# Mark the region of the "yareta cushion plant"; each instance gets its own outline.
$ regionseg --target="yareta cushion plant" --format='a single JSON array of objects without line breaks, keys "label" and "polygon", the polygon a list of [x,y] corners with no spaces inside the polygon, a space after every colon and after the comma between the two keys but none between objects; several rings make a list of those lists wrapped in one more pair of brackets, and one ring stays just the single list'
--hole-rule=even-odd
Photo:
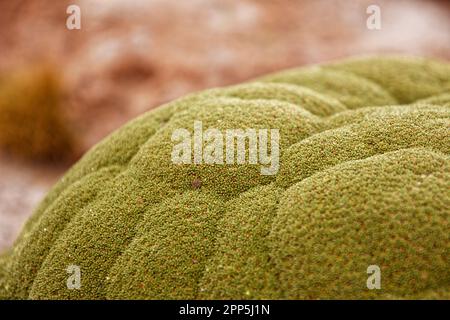
[{"label": "yareta cushion plant", "polygon": [[[94,147],[56,184],[27,223],[12,249],[0,259],[0,297],[10,299],[220,299],[450,298],[450,64],[419,58],[391,57],[368,57],[285,71],[239,85],[192,94],[151,111],[130,122]],[[194,122],[201,122],[204,130],[211,128],[224,131],[231,128],[279,129],[279,170],[271,175],[260,174],[261,165],[248,162],[231,164],[174,163],[172,156],[174,146],[173,133],[182,127],[193,133]],[[368,266],[378,266],[381,273],[381,287],[371,291],[367,286]],[[81,288],[70,290],[67,286],[69,265],[80,266]]]}]

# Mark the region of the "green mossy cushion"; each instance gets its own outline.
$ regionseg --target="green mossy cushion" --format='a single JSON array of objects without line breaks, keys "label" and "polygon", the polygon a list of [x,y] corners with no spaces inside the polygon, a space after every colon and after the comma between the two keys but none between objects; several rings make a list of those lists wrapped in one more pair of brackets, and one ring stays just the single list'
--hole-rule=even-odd
[{"label": "green mossy cushion", "polygon": [[[0,258],[0,298],[21,299],[188,299],[193,298],[260,299],[389,298],[450,298],[450,64],[420,58],[376,57],[356,59],[281,72],[245,84],[192,94],[149,112],[127,124],[93,148],[56,184],[27,223],[13,248]],[[192,129],[195,120],[202,121],[204,128],[280,128],[280,168],[277,175],[261,176],[258,165],[176,165],[171,162],[172,132],[178,128]],[[366,286],[368,265],[380,265],[382,289],[370,291]],[[79,265],[82,272],[81,290],[67,290],[68,265]]]}]

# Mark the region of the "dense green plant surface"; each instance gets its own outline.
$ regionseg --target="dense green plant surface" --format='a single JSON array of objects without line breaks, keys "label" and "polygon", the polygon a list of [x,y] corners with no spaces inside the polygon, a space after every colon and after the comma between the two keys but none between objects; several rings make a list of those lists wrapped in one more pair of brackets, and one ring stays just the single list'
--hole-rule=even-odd
[{"label": "dense green plant surface", "polygon": [[[368,57],[281,72],[241,85],[192,94],[149,112],[127,124],[93,148],[53,188],[27,223],[14,246],[0,261],[0,297],[14,299],[163,299],[214,298],[237,299],[412,298],[450,298],[450,226],[450,133],[450,64],[419,58],[389,57]],[[171,162],[172,132],[179,128],[192,129],[195,120],[202,121],[205,128],[279,128],[281,138],[280,170],[276,176],[262,176],[257,165],[176,165]],[[382,273],[382,290],[367,290],[367,266],[380,265]],[[71,264],[81,266],[82,286],[80,290],[68,290],[66,267]]]}]

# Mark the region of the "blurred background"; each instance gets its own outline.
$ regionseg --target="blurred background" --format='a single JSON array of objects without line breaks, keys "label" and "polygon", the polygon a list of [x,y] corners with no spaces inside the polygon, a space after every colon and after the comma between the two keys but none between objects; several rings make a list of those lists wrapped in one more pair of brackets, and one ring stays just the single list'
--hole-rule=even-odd
[{"label": "blurred background", "polygon": [[[428,0],[352,0],[235,0],[134,0],[73,0],[0,0],[0,250],[12,244],[23,223],[46,192],[76,160],[94,144],[133,117],[187,93],[207,88],[232,84],[273,71],[355,55],[381,53],[400,53],[433,57],[448,60],[450,56],[450,1]],[[81,9],[81,29],[70,30],[66,28],[67,7],[73,3]],[[366,25],[369,14],[365,11],[370,4],[378,5],[381,11],[381,30],[369,30]]]}]

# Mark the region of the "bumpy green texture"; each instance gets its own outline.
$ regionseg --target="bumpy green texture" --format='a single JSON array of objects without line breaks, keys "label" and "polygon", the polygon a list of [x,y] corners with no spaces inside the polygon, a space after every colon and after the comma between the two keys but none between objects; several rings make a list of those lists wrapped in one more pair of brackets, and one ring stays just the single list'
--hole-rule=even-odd
[{"label": "bumpy green texture", "polygon": [[[383,299],[450,298],[450,104],[450,64],[418,58],[390,57],[368,57],[281,72],[238,86],[210,90],[185,97],[149,112],[127,124],[93,148],[56,184],[27,223],[13,248],[0,258],[0,298],[20,299],[288,299],[367,298]],[[203,121],[203,127],[224,130],[233,128],[280,129],[280,169],[277,175],[260,175],[260,165],[176,165],[171,160],[173,130],[180,128],[193,129],[194,121]],[[80,290],[67,290],[68,265],[81,266],[82,285]],[[381,290],[369,290],[366,285],[369,265],[378,265],[381,270]]]}]

